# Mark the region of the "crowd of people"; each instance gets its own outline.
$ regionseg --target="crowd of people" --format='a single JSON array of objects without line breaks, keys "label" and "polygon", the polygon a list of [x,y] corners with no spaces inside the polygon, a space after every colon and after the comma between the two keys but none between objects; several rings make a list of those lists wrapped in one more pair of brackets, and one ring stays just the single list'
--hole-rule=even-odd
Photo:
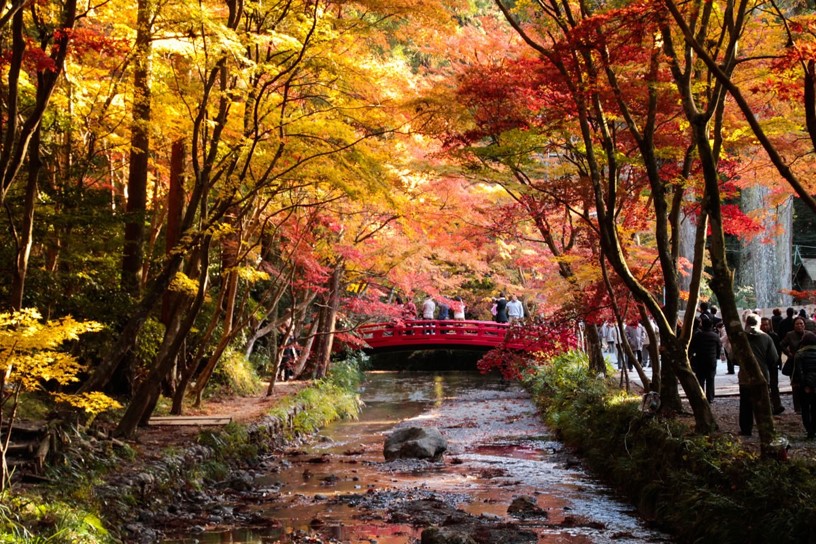
[{"label": "crowd of people", "polygon": [[[465,320],[468,309],[461,296],[450,297],[427,295],[418,309],[410,296],[404,303],[401,298],[396,298],[396,303],[401,306],[401,315],[403,319],[410,320],[416,319],[427,320]],[[500,323],[512,323],[525,319],[525,310],[522,302],[514,293],[508,300],[502,291],[495,297],[490,298],[492,305],[490,310],[493,321]]]},{"label": "crowd of people", "polygon": [[613,317],[608,319],[600,326],[599,335],[604,345],[603,352],[615,355],[615,362],[619,371],[625,366],[631,372],[634,368],[634,360],[629,358],[623,348],[624,340],[631,349],[632,354],[639,364],[645,368],[651,366],[650,346],[651,338],[647,328],[656,333],[657,329],[655,324],[649,320],[634,320],[627,323],[621,333]]},{"label": "crowd of people", "polygon": [[[749,344],[769,387],[772,413],[777,416],[785,411],[779,392],[780,372],[791,381],[793,410],[801,416],[808,438],[816,439],[816,316],[810,314],[803,308],[798,311],[789,306],[784,313],[778,308],[771,311],[769,317],[762,317],[760,309],[743,313],[742,320]],[[690,340],[688,352],[690,365],[708,401],[713,402],[715,398],[715,379],[718,363],[725,363],[728,375],[737,373],[740,396],[739,425],[741,435],[752,435],[754,419],[748,386],[748,376],[741,368],[737,371],[730,343],[724,325],[716,307],[702,302],[694,321],[694,330]],[[613,355],[618,368],[632,370],[636,359],[644,368],[649,366],[649,338],[660,339],[647,333],[647,326],[656,331],[654,323],[649,320],[637,320],[626,323],[621,331],[614,319],[609,318],[598,330],[606,353]],[[624,342],[629,345],[631,356],[623,348]]]},{"label": "crowd of people", "polygon": [[[792,308],[787,308],[784,318],[780,309],[773,309],[771,317],[761,317],[758,311],[746,313],[743,318],[748,340],[752,351],[769,386],[773,414],[778,415],[785,411],[779,395],[779,372],[790,378],[792,400],[794,411],[801,416],[808,440],[816,438],[816,320],[802,308],[798,313]],[[741,368],[738,375],[740,400],[739,417],[740,434],[750,437],[754,420],[748,387],[748,376]],[[723,340],[727,356],[731,350],[726,336]]]}]

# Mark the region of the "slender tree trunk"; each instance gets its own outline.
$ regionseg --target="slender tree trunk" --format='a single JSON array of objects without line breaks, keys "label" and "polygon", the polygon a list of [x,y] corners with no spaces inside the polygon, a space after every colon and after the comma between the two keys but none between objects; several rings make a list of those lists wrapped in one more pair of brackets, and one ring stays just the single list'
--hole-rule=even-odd
[{"label": "slender tree trunk", "polygon": [[269,383],[266,392],[266,396],[272,396],[275,386],[277,382],[277,376],[279,372],[282,355],[282,349],[276,349],[273,353],[272,363],[269,368],[270,371],[269,376]]},{"label": "slender tree trunk", "polygon": [[28,180],[24,198],[23,220],[20,231],[16,239],[16,245],[17,253],[11,288],[11,308],[18,311],[22,308],[25,284],[31,248],[33,244],[33,232],[38,180],[42,166],[40,151],[40,130],[39,125],[32,137],[29,152]]},{"label": "slender tree trunk", "polygon": [[122,287],[125,291],[137,296],[141,287],[141,274],[143,263],[143,253],[150,145],[149,135],[151,118],[150,65],[152,29],[151,25],[152,15],[149,0],[138,0],[137,13],[137,28],[134,79],[133,117],[131,127],[131,136],[130,167],[128,181],[128,193],[122,266]]},{"label": "slender tree trunk", "polygon": [[317,358],[315,377],[319,379],[325,377],[328,371],[331,357],[335,332],[336,320],[340,302],[340,288],[342,279],[345,269],[344,265],[341,261],[336,266],[332,275],[331,282],[327,298],[326,307],[326,318],[323,324],[324,328],[320,333],[320,346]]},{"label": "slender tree trunk", "polygon": [[[183,212],[183,206],[184,192],[183,188],[185,156],[184,141],[180,139],[173,142],[171,150],[169,181],[169,188],[167,198],[167,219],[165,239],[165,256],[169,255],[180,239],[180,229]],[[161,320],[166,330],[170,330],[180,311],[180,306],[188,306],[182,303],[182,295],[167,290],[163,295],[162,299]],[[178,360],[175,361],[174,368],[165,379],[164,388],[168,395],[175,397],[175,393],[179,385],[176,380],[183,377],[184,371],[178,371]]]},{"label": "slender tree trunk", "polygon": [[[235,308],[239,275],[236,269],[239,263],[239,249],[241,241],[240,234],[229,234],[221,243],[222,257],[221,270],[225,273],[222,287],[224,294],[222,301],[224,308],[222,314],[223,332],[214,352],[210,357],[207,364],[198,377],[193,392],[196,396],[195,407],[200,405],[202,392],[209,380],[220,358],[236,335],[235,318]],[[228,213],[228,219],[231,223],[236,224],[236,216],[232,213]]]},{"label": "slender tree trunk", "polygon": [[170,415],[182,415],[184,411],[184,400],[186,393],[195,371],[198,366],[200,359],[195,356],[182,365],[176,386],[176,389],[173,395]]},{"label": "slender tree trunk", "polygon": [[601,340],[599,336],[597,327],[593,324],[585,324],[585,334],[587,342],[587,349],[589,361],[589,371],[595,375],[602,374],[606,374],[606,365],[603,357]]},{"label": "slender tree trunk", "polygon": [[299,378],[303,372],[310,357],[316,335],[315,333],[317,329],[318,320],[314,320],[311,324],[303,347],[298,357],[298,360],[294,369],[294,377]]},{"label": "slender tree trunk", "polygon": [[222,336],[214,351],[207,360],[207,363],[197,378],[194,388],[191,392],[195,397],[194,407],[201,406],[202,394],[220,359],[227,347],[234,337],[234,335],[225,333]]},{"label": "slender tree trunk", "polygon": [[707,138],[708,128],[701,118],[695,125],[698,137],[698,148],[705,181],[705,194],[703,198],[703,206],[707,211],[711,224],[709,252],[711,258],[712,274],[710,284],[720,305],[733,356],[740,366],[740,377],[741,387],[746,387],[750,393],[750,400],[757,425],[762,453],[767,456],[775,456],[777,452],[772,451],[770,445],[775,435],[768,384],[754,355],[741,322],[733,290],[733,272],[727,264],[724,233],[716,158]]},{"label": "slender tree trunk", "polygon": [[[46,68],[39,68],[36,74],[36,100],[33,108],[27,108],[27,117],[20,111],[21,93],[20,78],[25,61],[27,63],[24,13],[21,4],[14,2],[8,12],[3,17],[6,22],[11,21],[11,53],[5,64],[5,108],[0,133],[0,206],[5,204],[7,195],[33,145],[36,149],[36,156],[30,159],[28,180],[25,195],[23,226],[20,233],[11,233],[17,242],[15,260],[12,266],[12,273],[9,306],[18,310],[22,305],[25,283],[32,240],[36,186],[41,165],[39,153],[40,141],[39,127],[57,82],[64,70],[64,62],[67,54],[70,32],[63,32],[58,36],[55,32],[52,44],[43,36],[40,44],[46,49],[51,46],[50,60],[54,63]],[[66,30],[73,28],[76,21],[76,0],[68,0],[64,5],[56,27]],[[29,76],[29,82],[35,79]]]},{"label": "slender tree trunk", "polygon": [[[57,82],[63,73],[65,58],[68,53],[71,32],[66,31],[75,27],[76,22],[77,0],[68,0],[63,3],[59,21],[54,26],[62,31],[52,35],[53,41],[49,44],[44,38],[41,44],[44,49],[50,49],[51,65],[38,69],[36,74],[37,88],[37,101],[26,118],[20,110],[21,93],[20,78],[24,65],[30,59],[26,52],[25,22],[22,5],[14,5],[2,18],[11,17],[11,53],[5,65],[5,73],[6,109],[4,119],[5,124],[0,142],[0,204],[4,204],[7,195],[18,174],[27,155],[32,136],[38,127],[48,106]],[[28,77],[29,83],[34,78]]]},{"label": "slender tree trunk", "polygon": [[207,327],[204,332],[197,340],[198,346],[190,360],[186,364],[174,395],[171,413],[174,415],[181,415],[183,408],[183,401],[190,383],[196,371],[199,367],[201,361],[208,349],[213,334],[220,320],[220,314],[221,300],[227,293],[222,289],[218,303],[215,305],[216,309],[211,317]]},{"label": "slender tree trunk", "polygon": [[[155,367],[159,369],[157,373],[161,373],[166,369],[157,386],[151,388],[147,394],[147,400],[144,404],[143,412],[139,420],[139,426],[145,426],[155,407],[169,377],[175,369],[177,360],[178,350],[174,351],[174,345],[180,349],[181,344],[176,340],[187,332],[183,330],[185,312],[179,308],[166,327],[164,338],[156,357]],[[179,307],[189,305],[179,302]],[[134,398],[138,398],[138,393]],[[136,417],[135,412],[132,417]]]}]

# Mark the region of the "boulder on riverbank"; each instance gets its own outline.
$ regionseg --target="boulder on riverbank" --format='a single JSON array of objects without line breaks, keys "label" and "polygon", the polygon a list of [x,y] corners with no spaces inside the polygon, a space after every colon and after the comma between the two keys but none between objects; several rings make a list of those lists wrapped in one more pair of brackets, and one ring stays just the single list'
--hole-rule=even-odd
[{"label": "boulder on riverbank", "polygon": [[514,498],[508,509],[508,514],[516,518],[524,519],[531,518],[548,518],[548,513],[540,507],[539,507],[535,498],[528,496],[519,496]]},{"label": "boulder on riverbank", "polygon": [[386,439],[383,452],[386,461],[408,458],[428,459],[438,461],[447,449],[447,441],[436,427],[408,427],[392,432]]}]

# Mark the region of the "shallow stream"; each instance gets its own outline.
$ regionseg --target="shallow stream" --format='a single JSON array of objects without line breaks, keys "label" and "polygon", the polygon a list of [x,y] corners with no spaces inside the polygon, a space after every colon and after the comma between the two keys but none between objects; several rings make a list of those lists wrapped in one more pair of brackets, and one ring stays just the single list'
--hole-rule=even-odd
[{"label": "shallow stream", "polygon": [[[365,405],[358,421],[340,422],[327,428],[308,447],[287,452],[283,458],[267,465],[270,471],[253,474],[252,490],[238,505],[222,506],[228,510],[240,508],[248,527],[221,529],[217,523],[188,528],[186,536],[165,543],[269,543],[322,542],[403,544],[418,542],[423,528],[400,515],[401,507],[419,499],[435,499],[491,523],[506,521],[536,534],[539,543],[622,543],[671,542],[668,537],[648,527],[636,514],[584,471],[541,422],[527,394],[518,386],[474,373],[413,373],[371,372],[360,394]],[[448,441],[448,450],[441,462],[402,460],[385,463],[382,453],[384,437],[396,426],[436,426]],[[517,496],[527,496],[546,513],[540,516],[509,516],[508,507]]]}]

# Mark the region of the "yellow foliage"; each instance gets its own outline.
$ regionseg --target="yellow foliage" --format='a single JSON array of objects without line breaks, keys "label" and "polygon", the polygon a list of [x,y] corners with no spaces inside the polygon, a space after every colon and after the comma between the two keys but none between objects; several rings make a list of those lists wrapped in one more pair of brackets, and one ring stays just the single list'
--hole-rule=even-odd
[{"label": "yellow foliage", "polygon": [[123,406],[117,401],[100,392],[91,392],[80,394],[67,394],[57,393],[53,395],[56,401],[69,404],[90,414],[95,415],[108,410],[121,408]]},{"label": "yellow foliage", "polygon": [[[5,377],[5,385],[16,391],[34,391],[42,388],[44,383],[52,380],[63,386],[78,381],[78,374],[85,368],[73,356],[60,350],[65,340],[77,340],[81,333],[101,330],[102,325],[94,321],[78,322],[69,316],[53,321],[43,321],[39,312],[35,309],[28,308],[18,312],[0,313],[0,375]],[[58,394],[57,398],[94,413],[118,406],[115,401],[100,393],[92,393],[83,395]]]},{"label": "yellow foliage", "polygon": [[189,296],[195,296],[198,290],[198,281],[189,277],[182,272],[177,272],[170,284],[168,289],[172,292],[182,294],[186,294]]},{"label": "yellow foliage", "polygon": [[250,283],[255,283],[259,281],[265,281],[269,280],[269,274],[255,268],[249,267],[238,267],[237,271],[240,278]]}]

